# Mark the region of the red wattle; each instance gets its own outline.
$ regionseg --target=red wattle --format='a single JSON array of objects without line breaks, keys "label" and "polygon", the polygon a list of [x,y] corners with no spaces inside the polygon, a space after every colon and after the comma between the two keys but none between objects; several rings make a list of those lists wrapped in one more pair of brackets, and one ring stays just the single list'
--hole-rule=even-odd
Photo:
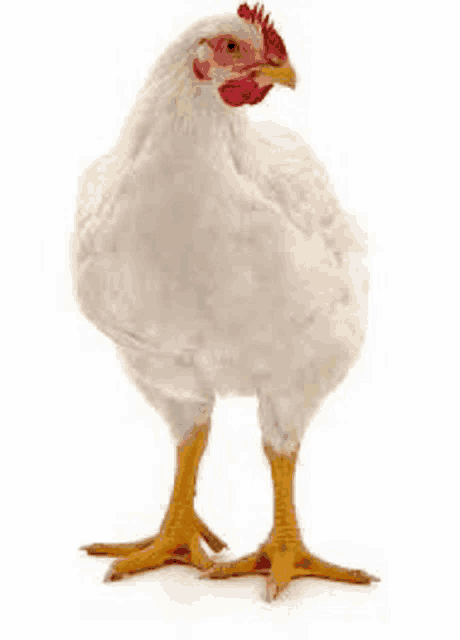
[{"label": "red wattle", "polygon": [[227,82],[219,87],[219,92],[223,101],[230,106],[236,107],[245,104],[253,105],[262,101],[273,86],[271,85],[260,87],[252,78],[244,78],[244,79],[236,81],[235,80]]}]

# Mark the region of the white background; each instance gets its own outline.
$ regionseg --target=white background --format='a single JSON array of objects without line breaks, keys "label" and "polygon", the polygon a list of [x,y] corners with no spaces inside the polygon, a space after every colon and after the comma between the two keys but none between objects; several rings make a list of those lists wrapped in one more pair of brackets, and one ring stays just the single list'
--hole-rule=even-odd
[{"label": "white background", "polygon": [[[3,432],[2,453],[3,577],[8,638],[45,634],[47,638],[253,638],[403,638],[422,632],[455,634],[457,601],[458,417],[458,188],[459,164],[458,33],[454,2],[347,0],[271,1],[269,7],[300,80],[295,93],[277,88],[250,113],[259,120],[273,120],[301,132],[327,166],[344,208],[357,215],[370,236],[372,287],[369,335],[362,357],[340,390],[329,398],[304,439],[296,479],[297,507],[307,546],[326,559],[377,573],[383,581],[372,588],[309,580],[296,580],[273,606],[264,602],[264,579],[251,577],[219,582],[199,581],[193,568],[171,567],[108,585],[100,582],[110,562],[83,556],[77,546],[94,541],[127,540],[154,533],[162,518],[173,479],[174,448],[167,429],[125,378],[110,344],[78,314],[72,292],[68,254],[79,176],[89,163],[111,147],[152,62],[167,44],[194,20],[218,12],[236,11],[237,3],[224,0],[160,3],[151,0],[22,3],[3,14],[2,55],[2,292]],[[271,485],[257,426],[253,399],[219,401],[213,434],[200,471],[197,509],[236,554],[253,551],[271,526]]]}]

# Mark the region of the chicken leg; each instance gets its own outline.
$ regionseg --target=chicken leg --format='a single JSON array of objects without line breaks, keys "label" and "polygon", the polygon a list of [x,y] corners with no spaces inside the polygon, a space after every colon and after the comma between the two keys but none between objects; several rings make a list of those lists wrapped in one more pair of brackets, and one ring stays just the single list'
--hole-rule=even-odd
[{"label": "chicken leg", "polygon": [[207,442],[209,427],[209,422],[196,424],[177,450],[177,468],[174,487],[168,510],[157,535],[133,543],[105,544],[97,543],[81,548],[91,555],[120,556],[124,558],[113,564],[104,581],[112,581],[122,579],[125,575],[150,569],[154,569],[166,564],[176,563],[187,564],[203,569],[211,567],[214,563],[201,547],[199,542],[200,536],[205,540],[213,551],[218,552],[227,546],[212,532],[196,514],[193,507],[198,466]]},{"label": "chicken leg", "polygon": [[290,455],[278,453],[267,443],[264,448],[270,463],[274,492],[274,524],[268,539],[256,552],[233,562],[217,564],[205,571],[202,577],[215,578],[224,578],[247,574],[261,574],[267,576],[267,597],[269,601],[275,599],[291,580],[300,577],[318,577],[336,581],[343,581],[355,583],[368,584],[379,579],[363,571],[347,569],[324,561],[310,553],[304,545],[298,528],[293,500],[293,479],[298,449]]}]

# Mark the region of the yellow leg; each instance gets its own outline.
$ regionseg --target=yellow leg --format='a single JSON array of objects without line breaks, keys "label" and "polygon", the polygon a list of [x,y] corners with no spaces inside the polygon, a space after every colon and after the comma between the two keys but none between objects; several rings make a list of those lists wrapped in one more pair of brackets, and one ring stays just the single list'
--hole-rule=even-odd
[{"label": "yellow leg", "polygon": [[168,510],[157,535],[132,543],[106,544],[96,543],[83,548],[90,555],[120,556],[124,558],[114,563],[104,580],[109,581],[121,579],[124,575],[155,568],[174,562],[190,564],[201,569],[212,567],[213,562],[200,546],[200,536],[207,542],[213,551],[219,552],[227,545],[211,532],[201,519],[195,513],[193,507],[198,466],[207,442],[209,423],[195,425],[177,451],[177,469],[174,487]]},{"label": "yellow leg", "polygon": [[287,586],[292,579],[300,577],[318,577],[332,580],[366,584],[380,580],[363,571],[347,569],[324,561],[310,553],[304,545],[298,528],[293,500],[293,478],[297,456],[297,451],[290,455],[276,453],[270,445],[266,445],[264,449],[270,463],[274,490],[274,524],[268,539],[256,552],[234,562],[216,564],[204,573],[202,577],[217,578],[226,578],[231,576],[249,574],[261,574],[267,576],[267,598],[270,602]]}]

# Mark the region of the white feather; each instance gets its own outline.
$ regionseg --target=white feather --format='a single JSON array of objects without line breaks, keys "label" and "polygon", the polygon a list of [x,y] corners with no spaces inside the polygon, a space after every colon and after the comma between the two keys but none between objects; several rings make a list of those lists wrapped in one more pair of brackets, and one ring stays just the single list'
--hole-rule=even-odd
[{"label": "white feather", "polygon": [[204,84],[196,80],[191,69],[202,39],[228,32],[257,40],[260,33],[236,16],[206,20],[196,24],[166,50],[154,68],[113,152],[95,163],[84,175],[77,218],[75,253],[75,283],[82,312],[116,343],[132,378],[148,400],[166,416],[178,438],[190,427],[172,414],[168,397],[180,407],[188,402],[212,405],[214,394],[258,395],[263,438],[281,451],[294,448],[323,398],[343,377],[358,354],[364,335],[367,275],[363,265],[363,251],[333,193],[324,169],[298,135],[270,124],[262,129],[249,121],[244,108],[230,108],[221,101],[217,89],[221,77]]}]

